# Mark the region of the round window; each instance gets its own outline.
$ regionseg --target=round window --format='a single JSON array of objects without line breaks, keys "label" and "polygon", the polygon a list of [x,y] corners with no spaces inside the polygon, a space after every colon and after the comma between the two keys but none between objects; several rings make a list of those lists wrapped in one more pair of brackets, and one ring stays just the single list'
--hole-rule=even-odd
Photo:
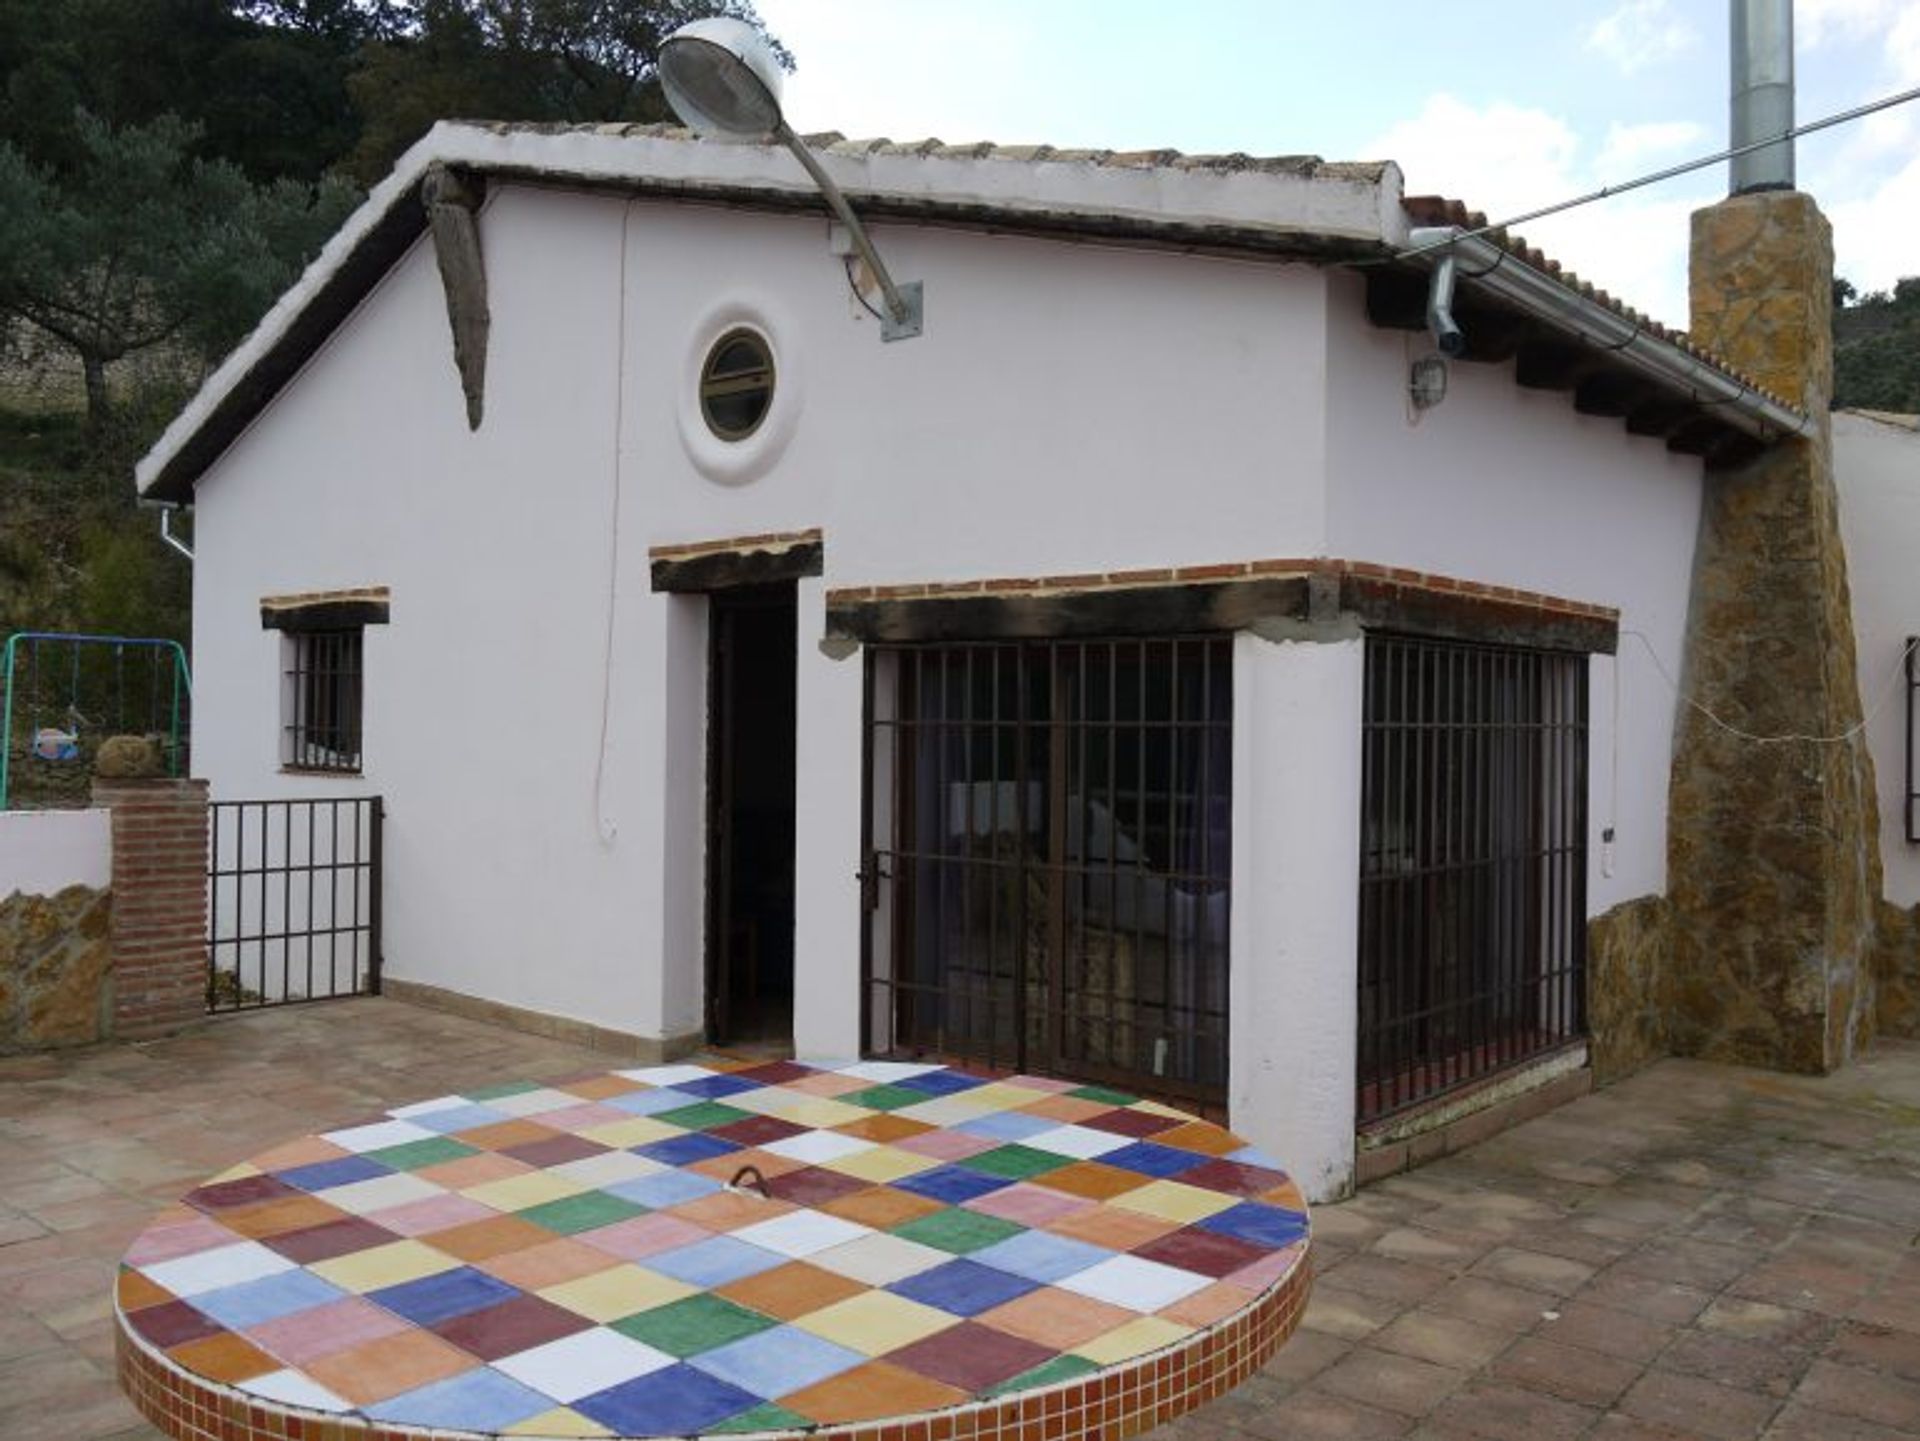
[{"label": "round window", "polygon": [[709,429],[724,441],[740,441],[752,435],[770,410],[774,387],[774,361],[765,338],[753,330],[738,328],[723,335],[709,351],[701,372],[699,397],[702,414]]}]

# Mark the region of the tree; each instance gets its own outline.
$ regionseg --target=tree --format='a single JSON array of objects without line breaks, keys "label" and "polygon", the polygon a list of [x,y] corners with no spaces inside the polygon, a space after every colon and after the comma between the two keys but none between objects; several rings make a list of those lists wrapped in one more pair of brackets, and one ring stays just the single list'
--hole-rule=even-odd
[{"label": "tree", "polygon": [[1920,276],[1899,279],[1892,291],[1858,294],[1850,283],[1840,279],[1835,285],[1836,308],[1834,318],[1835,408],[1860,408],[1920,414]]},{"label": "tree", "polygon": [[[442,0],[399,0],[407,18],[397,33],[365,45],[348,86],[363,125],[348,170],[359,183],[370,186],[389,170],[397,156],[442,118],[564,122],[656,121],[670,118],[656,78],[660,44],[675,30],[692,19],[723,14],[762,25],[749,0]],[[791,58],[775,39],[775,54],[790,68]]]},{"label": "tree", "polygon": [[0,143],[0,313],[20,317],[78,357],[84,373],[90,423],[97,427],[110,415],[107,368],[135,352],[176,341],[213,360],[241,337],[350,209],[355,196],[342,182],[253,184],[229,161],[196,159],[190,152],[198,128],[170,116],[115,129],[83,111],[76,116],[77,162],[61,170],[35,164],[10,143]]}]

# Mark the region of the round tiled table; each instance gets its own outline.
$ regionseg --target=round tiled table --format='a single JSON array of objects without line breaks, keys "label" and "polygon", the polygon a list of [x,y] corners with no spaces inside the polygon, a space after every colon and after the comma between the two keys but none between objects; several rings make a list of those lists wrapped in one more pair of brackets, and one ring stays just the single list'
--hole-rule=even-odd
[{"label": "round tiled table", "polygon": [[1221,1127],[1102,1088],[1034,1077],[990,1078],[926,1064],[706,1063],[628,1070],[557,1084],[508,1084],[398,1108],[377,1119],[282,1145],[208,1182],[154,1221],[126,1254],[117,1287],[121,1382],[153,1423],[187,1441],[442,1435],[639,1436],[763,1433],[896,1441],[1054,1441],[1131,1435],[1223,1393],[1250,1375],[1293,1330],[1308,1292],[1306,1206],[1279,1167]]}]

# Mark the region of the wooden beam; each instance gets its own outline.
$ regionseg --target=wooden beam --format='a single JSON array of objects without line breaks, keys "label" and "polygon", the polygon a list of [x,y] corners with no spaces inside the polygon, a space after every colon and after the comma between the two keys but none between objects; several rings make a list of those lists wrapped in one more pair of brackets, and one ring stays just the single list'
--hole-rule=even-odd
[{"label": "wooden beam", "polygon": [[657,592],[693,594],[821,576],[824,564],[823,544],[818,541],[806,541],[777,548],[712,551],[685,557],[655,558],[650,565],[651,589]]},{"label": "wooden beam", "polygon": [[486,279],[476,215],[485,195],[485,179],[436,164],[430,167],[422,181],[422,194],[446,301],[456,366],[460,376],[470,430],[478,430],[483,416],[485,375],[490,321]]},{"label": "wooden beam", "polygon": [[1404,330],[1424,330],[1426,326],[1425,312],[1428,293],[1428,279],[1424,273],[1376,266],[1366,272],[1366,303],[1368,319],[1377,327]]},{"label": "wooden beam", "polygon": [[1635,408],[1626,416],[1626,428],[1631,435],[1665,437],[1696,412],[1695,407],[1689,404],[1655,396]]},{"label": "wooden beam", "polygon": [[1582,378],[1575,386],[1574,403],[1576,410],[1583,414],[1611,418],[1625,417],[1654,397],[1656,392],[1651,383],[1624,369],[1603,368]]},{"label": "wooden beam", "polygon": [[1522,388],[1561,391],[1574,389],[1585,377],[1598,371],[1605,361],[1589,347],[1546,339],[1521,345],[1516,363],[1515,380]]}]

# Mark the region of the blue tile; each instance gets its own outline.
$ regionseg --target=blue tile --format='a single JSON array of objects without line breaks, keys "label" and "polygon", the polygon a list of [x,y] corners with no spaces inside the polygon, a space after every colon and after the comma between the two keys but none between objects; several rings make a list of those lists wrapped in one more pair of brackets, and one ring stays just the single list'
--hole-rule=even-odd
[{"label": "blue tile", "polygon": [[1303,1213],[1254,1201],[1245,1201],[1199,1222],[1200,1228],[1266,1247],[1277,1248],[1301,1239],[1307,1235],[1307,1219]]},{"label": "blue tile", "polygon": [[470,1104],[401,1118],[412,1124],[440,1134],[445,1134],[497,1124],[515,1119],[509,1113],[479,1104]]},{"label": "blue tile", "polygon": [[865,1362],[864,1356],[789,1325],[782,1325],[705,1352],[692,1360],[690,1365],[768,1401],[814,1384]]},{"label": "blue tile", "polygon": [[1039,1230],[1030,1230],[968,1254],[970,1260],[1035,1281],[1049,1284],[1112,1258],[1115,1253],[1106,1248]]},{"label": "blue tile", "polygon": [[1285,1168],[1268,1153],[1253,1145],[1247,1145],[1236,1151],[1227,1154],[1224,1159],[1247,1165],[1284,1172]]},{"label": "blue tile", "polygon": [[304,1191],[313,1192],[392,1174],[392,1168],[362,1156],[356,1155],[294,1168],[273,1173],[281,1180]]},{"label": "blue tile", "polygon": [[761,1088],[761,1083],[742,1079],[730,1074],[719,1074],[690,1081],[677,1083],[669,1089],[694,1098],[711,1100],[742,1092]]},{"label": "blue tile", "polygon": [[572,1408],[622,1436],[695,1436],[721,1421],[761,1404],[763,1398],[686,1364],[678,1364],[572,1402]]},{"label": "blue tile", "polygon": [[964,1121],[951,1128],[969,1134],[1016,1143],[1042,1131],[1059,1129],[1059,1120],[1017,1111],[1003,1111]]},{"label": "blue tile", "polygon": [[670,1088],[649,1088],[607,1098],[598,1104],[604,1104],[636,1116],[644,1116],[678,1108],[689,1103],[680,1093]]},{"label": "blue tile", "polygon": [[1213,1157],[1173,1147],[1163,1146],[1147,1141],[1138,1141],[1095,1158],[1101,1163],[1159,1178],[1168,1178],[1209,1162]]},{"label": "blue tile", "polygon": [[1039,1282],[966,1259],[961,1258],[891,1284],[886,1290],[958,1316],[972,1316],[1007,1302],[1038,1288]]},{"label": "blue tile", "polygon": [[716,1237],[645,1257],[640,1265],[691,1285],[714,1288],[783,1264],[790,1258],[729,1236]]},{"label": "blue tile", "polygon": [[737,1144],[705,1133],[690,1133],[632,1148],[634,1153],[672,1166],[683,1166],[741,1149]]},{"label": "blue tile", "polygon": [[603,1188],[608,1193],[629,1201],[656,1209],[677,1205],[721,1190],[723,1185],[718,1181],[695,1172],[672,1171],[614,1183]]},{"label": "blue tile", "polygon": [[976,1088],[987,1083],[986,1078],[941,1069],[906,1078],[894,1083],[905,1089],[923,1092],[930,1096],[942,1096]]},{"label": "blue tile", "polygon": [[316,1276],[301,1270],[293,1270],[203,1293],[193,1298],[193,1306],[231,1330],[239,1330],[339,1299],[347,1293]]},{"label": "blue tile", "polygon": [[523,1293],[514,1287],[470,1266],[456,1269],[368,1293],[368,1299],[421,1327],[431,1326],[443,1321],[513,1299]]},{"label": "blue tile", "polygon": [[948,1164],[891,1182],[894,1187],[952,1205],[957,1205],[1013,1184],[1013,1179],[994,1176]]},{"label": "blue tile", "polygon": [[495,1432],[553,1408],[552,1399],[489,1367],[481,1367],[360,1408],[372,1419],[396,1423],[455,1429],[467,1432]]}]

